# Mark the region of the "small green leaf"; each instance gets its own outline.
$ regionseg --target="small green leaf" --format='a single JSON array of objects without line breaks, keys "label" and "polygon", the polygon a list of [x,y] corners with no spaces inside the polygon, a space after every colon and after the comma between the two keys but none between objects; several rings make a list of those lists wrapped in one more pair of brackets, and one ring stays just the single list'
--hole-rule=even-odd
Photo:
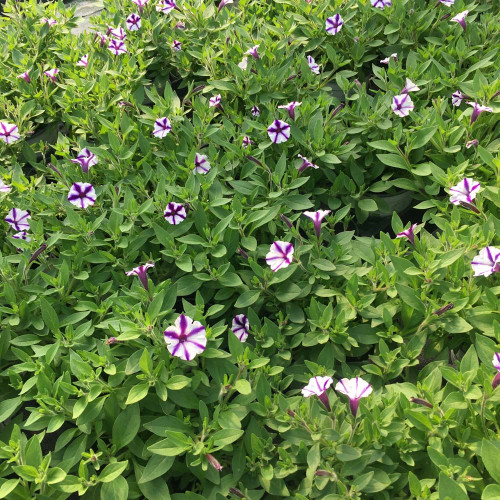
[{"label": "small green leaf", "polygon": [[144,383],[133,386],[130,391],[127,398],[126,403],[128,405],[135,403],[143,399],[147,396],[149,389],[149,383]]}]

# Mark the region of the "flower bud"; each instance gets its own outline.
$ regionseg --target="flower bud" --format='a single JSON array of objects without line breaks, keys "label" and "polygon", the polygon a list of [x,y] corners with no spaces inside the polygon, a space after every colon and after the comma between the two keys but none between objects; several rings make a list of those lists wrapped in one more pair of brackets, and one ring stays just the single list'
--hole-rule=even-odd
[{"label": "flower bud", "polygon": [[249,259],[249,257],[247,253],[242,248],[238,248],[237,252],[244,258],[247,260]]},{"label": "flower bud", "polygon": [[332,476],[332,473],[328,471],[319,469],[315,471],[315,475],[321,477],[327,476],[330,477]]},{"label": "flower bud", "polygon": [[433,312],[434,315],[440,316],[446,312],[454,308],[454,304],[452,303],[450,303]]},{"label": "flower bud", "polygon": [[287,414],[291,417],[295,417],[295,412],[290,409],[287,409]]},{"label": "flower bud", "polygon": [[353,40],[355,42],[353,43],[358,43],[359,41],[359,37],[355,36]]},{"label": "flower bud", "polygon": [[499,384],[500,386],[500,372],[498,373],[497,373],[492,381],[492,388],[495,389]]},{"label": "flower bud", "polygon": [[433,405],[425,400],[418,398],[411,397],[410,400],[410,402],[425,406],[429,408],[433,408]]},{"label": "flower bud", "polygon": [[118,342],[116,338],[117,337],[111,337],[107,339],[105,343],[107,344],[105,345],[110,345]]},{"label": "flower bud", "polygon": [[293,225],[291,221],[283,214],[280,214],[280,217],[283,222],[291,229],[293,229]]},{"label": "flower bud", "polygon": [[246,498],[244,494],[238,489],[236,488],[231,488],[233,487],[229,488],[229,492],[234,495],[238,497],[239,498],[244,499]]},{"label": "flower bud", "polygon": [[211,466],[215,468],[216,470],[221,471],[223,468],[217,460],[217,459],[210,454],[207,454],[206,457]]}]

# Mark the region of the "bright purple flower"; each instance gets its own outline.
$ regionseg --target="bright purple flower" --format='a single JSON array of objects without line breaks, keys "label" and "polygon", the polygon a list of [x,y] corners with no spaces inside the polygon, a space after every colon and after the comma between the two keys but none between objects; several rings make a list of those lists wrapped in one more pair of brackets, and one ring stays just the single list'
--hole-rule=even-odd
[{"label": "bright purple flower", "polygon": [[348,379],[344,378],[339,381],[335,387],[335,390],[347,396],[350,401],[350,410],[355,417],[359,406],[359,400],[364,397],[367,397],[373,390],[371,385],[359,377]]},{"label": "bright purple flower", "polygon": [[203,174],[207,174],[211,167],[207,156],[196,153],[195,158],[195,162],[194,173]]},{"label": "bright purple flower", "polygon": [[453,5],[455,1],[456,0],[438,0],[438,3],[444,4],[445,6],[449,7]]},{"label": "bright purple flower", "polygon": [[332,17],[330,17],[326,19],[326,32],[331,35],[335,35],[340,31],[342,27],[344,22],[340,14],[336,14]]},{"label": "bright purple flower", "polygon": [[414,83],[409,79],[407,77],[406,80],[405,85],[401,92],[401,94],[407,94],[410,92],[415,92],[420,90],[420,88]]},{"label": "bright purple flower", "polygon": [[371,0],[371,3],[373,7],[383,9],[386,7],[390,7],[392,4],[391,0]]},{"label": "bright purple flower", "polygon": [[218,7],[218,12],[227,5],[233,3],[233,0],[221,0]]},{"label": "bright purple flower", "polygon": [[221,100],[221,95],[219,94],[215,96],[214,96],[209,99],[209,107],[219,107]]},{"label": "bright purple flower", "polygon": [[5,122],[0,122],[0,139],[4,141],[5,143],[10,144],[20,139],[20,137],[17,125],[12,124]]},{"label": "bright purple flower", "polygon": [[290,125],[280,120],[276,119],[267,129],[269,137],[273,143],[277,144],[285,142],[290,138]]},{"label": "bright purple flower", "polygon": [[114,28],[110,26],[108,26],[108,30],[107,35],[111,35],[114,38],[121,41],[126,40],[127,36],[126,32],[124,31],[122,27]]},{"label": "bright purple flower", "polygon": [[450,197],[450,202],[457,205],[463,202],[470,204],[473,202],[480,187],[480,183],[473,180],[473,178],[465,178],[454,186],[450,188],[450,193],[453,193]]},{"label": "bright purple flower", "polygon": [[418,226],[417,224],[412,224],[409,228],[399,233],[397,233],[396,238],[407,238],[414,246],[415,244],[415,231]]},{"label": "bright purple flower", "polygon": [[180,51],[182,47],[181,42],[177,40],[174,40],[172,44],[174,51]]},{"label": "bright purple flower", "polygon": [[255,105],[254,105],[251,110],[251,114],[256,117],[260,116],[261,112],[259,108]]},{"label": "bright purple flower", "polygon": [[82,67],[86,67],[88,66],[88,62],[89,54],[85,54],[76,64],[76,66]]},{"label": "bright purple flower", "polygon": [[28,243],[31,242],[32,238],[30,237],[26,231],[21,231],[17,233],[13,235],[12,234],[12,238],[19,239],[21,239],[28,242]]},{"label": "bright purple flower", "polygon": [[92,153],[86,148],[83,148],[80,152],[76,158],[69,161],[80,164],[81,168],[84,173],[88,173],[89,167],[96,165],[98,163],[98,159],[96,155]]},{"label": "bright purple flower", "polygon": [[308,55],[307,58],[307,62],[309,67],[312,72],[316,74],[320,74],[320,66],[317,64],[312,56]]},{"label": "bright purple flower", "polygon": [[475,102],[468,102],[466,103],[473,107],[473,111],[471,117],[470,124],[474,123],[479,117],[479,115],[483,112],[493,112],[493,109],[490,107],[481,105]]},{"label": "bright purple flower", "polygon": [[468,14],[469,11],[467,10],[464,11],[458,14],[451,19],[452,22],[456,22],[460,24],[464,31],[466,30],[466,24],[465,19]]},{"label": "bright purple flower", "polygon": [[9,193],[11,190],[11,186],[7,185],[0,179],[0,193]]},{"label": "bright purple flower", "polygon": [[49,27],[51,27],[57,24],[57,20],[52,18],[43,18],[42,21],[42,23],[48,23],[49,25]]},{"label": "bright purple flower", "polygon": [[331,210],[319,210],[314,212],[308,211],[303,212],[303,215],[310,218],[313,222],[315,231],[318,239],[319,239],[320,235],[321,227],[321,223],[324,217],[331,213]]},{"label": "bright purple flower", "polygon": [[25,211],[17,208],[12,208],[5,219],[8,224],[17,231],[25,231],[29,230],[29,225],[28,221],[31,217],[29,211]]},{"label": "bright purple flower", "polygon": [[126,22],[127,29],[130,31],[137,31],[140,29],[141,25],[141,18],[138,14],[132,13],[127,17]]},{"label": "bright purple flower", "polygon": [[114,55],[119,55],[124,54],[128,51],[127,50],[125,43],[122,41],[114,39],[113,39],[109,41],[108,48]]},{"label": "bright purple flower", "polygon": [[249,327],[250,327],[248,318],[244,314],[240,314],[235,316],[232,321],[232,331],[235,335],[241,342],[245,342],[248,337],[249,331]]},{"label": "bright purple flower", "polygon": [[393,100],[392,109],[394,113],[401,117],[405,117],[409,115],[410,111],[414,110],[414,105],[409,95],[407,94],[400,95],[394,96]]},{"label": "bright purple flower", "polygon": [[80,208],[85,209],[89,206],[94,205],[96,198],[96,194],[93,186],[89,183],[75,182],[70,189],[68,196],[68,201],[74,205]]},{"label": "bright purple flower", "polygon": [[30,72],[26,71],[25,72],[18,75],[17,74],[17,78],[21,78],[25,80],[28,83],[32,82],[31,81],[31,80],[28,73]]},{"label": "bright purple flower", "polygon": [[318,169],[319,167],[318,165],[314,164],[302,155],[298,154],[297,156],[302,159],[302,163],[301,164],[298,168],[298,173],[300,173],[306,169],[310,167],[314,169]]},{"label": "bright purple flower", "polygon": [[238,67],[242,69],[242,70],[246,70],[248,65],[248,59],[247,57],[243,57],[242,61],[238,64]]},{"label": "bright purple flower", "polygon": [[154,124],[153,136],[160,138],[164,138],[171,130],[172,128],[169,119],[166,117],[160,117],[162,118],[157,118]]},{"label": "bright purple flower", "polygon": [[43,73],[54,82],[56,82],[56,75],[57,75],[59,71],[56,67],[52,69]]},{"label": "bright purple flower", "polygon": [[144,6],[150,1],[148,0],[132,0],[132,2],[138,6],[140,12],[142,13]]},{"label": "bright purple flower", "polygon": [[249,147],[254,142],[248,136],[244,136],[242,141],[242,145],[245,149]]},{"label": "bright purple flower", "polygon": [[126,276],[131,276],[136,275],[140,279],[141,283],[145,289],[146,290],[148,291],[149,287],[148,288],[148,283],[147,270],[154,267],[154,262],[150,261],[143,265],[141,265],[135,268],[130,271],[126,271]]},{"label": "bright purple flower", "polygon": [[281,241],[274,241],[270,247],[270,251],[266,255],[266,262],[271,268],[274,273],[279,269],[288,267],[292,261],[293,257],[294,249],[292,243]]},{"label": "bright purple flower", "polygon": [[326,394],[327,389],[330,387],[333,382],[332,378],[328,376],[317,376],[310,379],[307,385],[301,391],[303,396],[307,398],[316,395],[324,405],[329,412],[331,408],[328,397]]},{"label": "bright purple flower", "polygon": [[198,354],[204,351],[207,343],[206,332],[205,327],[198,321],[194,321],[188,316],[181,314],[175,322],[174,326],[171,326],[164,331],[164,337],[169,351],[173,356],[177,356],[186,361],[192,360]]},{"label": "bright purple flower", "polygon": [[186,210],[183,204],[173,202],[169,202],[164,212],[164,217],[170,224],[174,225],[178,224],[186,219]]},{"label": "bright purple flower", "polygon": [[258,49],[259,45],[255,45],[249,49],[243,54],[248,55],[249,55],[253,57],[255,59],[259,59]]},{"label": "bright purple flower", "polygon": [[479,143],[480,142],[476,139],[472,139],[474,140],[467,141],[466,146],[467,149],[469,149],[474,146],[475,148]]},{"label": "bright purple flower", "polygon": [[159,11],[164,12],[162,13],[167,14],[169,13],[173,10],[177,8],[176,2],[173,0],[163,0],[158,4],[156,6],[156,10]]},{"label": "bright purple flower", "polygon": [[493,359],[492,362],[494,367],[500,372],[500,353],[494,353]]},{"label": "bright purple flower", "polygon": [[462,91],[458,90],[452,94],[452,105],[455,106],[460,106],[462,101],[465,97],[461,92]]},{"label": "bright purple flower", "polygon": [[492,246],[488,246],[481,250],[471,263],[471,265],[474,271],[474,276],[483,276],[487,277],[496,272],[500,272],[500,249]]},{"label": "bright purple flower", "polygon": [[289,115],[292,120],[295,120],[295,108],[301,105],[302,103],[303,102],[299,102],[293,101],[286,105],[282,105],[278,106],[278,108],[287,110]]}]

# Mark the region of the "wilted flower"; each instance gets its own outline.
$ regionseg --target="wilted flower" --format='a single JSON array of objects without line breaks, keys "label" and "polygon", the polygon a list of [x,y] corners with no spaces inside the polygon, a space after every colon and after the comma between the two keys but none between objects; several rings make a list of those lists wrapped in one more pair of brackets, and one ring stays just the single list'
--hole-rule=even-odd
[{"label": "wilted flower", "polygon": [[458,14],[451,19],[452,22],[456,22],[460,24],[464,31],[466,30],[466,24],[465,19],[468,14],[469,11],[467,10],[464,11]]},{"label": "wilted flower", "polygon": [[219,107],[221,100],[221,95],[219,94],[215,96],[214,96],[209,99],[209,107]]},{"label": "wilted flower", "polygon": [[169,352],[173,355],[187,361],[192,360],[198,354],[204,351],[207,343],[205,327],[200,322],[194,321],[188,316],[181,314],[175,322],[174,326],[171,326],[164,331],[164,336]]},{"label": "wilted flower", "polygon": [[479,115],[483,112],[493,112],[493,109],[490,107],[481,105],[475,102],[468,102],[466,103],[473,107],[473,111],[471,117],[470,124],[474,123],[479,117]]},{"label": "wilted flower", "polygon": [[252,115],[257,117],[260,116],[261,112],[259,108],[255,105],[254,105],[251,110],[251,113]]},{"label": "wilted flower", "polygon": [[219,11],[227,5],[233,3],[233,0],[221,0],[218,7],[218,11],[221,12]]},{"label": "wilted flower", "polygon": [[98,164],[98,159],[96,155],[92,153],[86,148],[83,148],[80,152],[76,158],[69,161],[80,164],[81,167],[84,173],[88,173],[89,167]]},{"label": "wilted flower", "polygon": [[415,244],[415,231],[418,226],[417,224],[411,224],[411,226],[407,229],[399,233],[397,233],[396,238],[407,238],[414,246]]},{"label": "wilted flower", "polygon": [[390,7],[392,4],[391,0],[371,0],[371,2],[372,6],[378,8],[383,9],[386,7]]},{"label": "wilted flower", "polygon": [[454,308],[454,304],[452,303],[448,303],[448,304],[444,306],[433,312],[434,315],[440,316],[446,312]]},{"label": "wilted flower", "polygon": [[339,381],[335,387],[335,390],[347,396],[350,401],[350,408],[353,415],[356,416],[360,399],[367,396],[372,393],[373,390],[371,385],[359,377],[348,379],[344,378]]},{"label": "wilted flower", "polygon": [[290,125],[280,120],[276,119],[267,129],[269,137],[273,143],[277,144],[285,142],[290,138]]},{"label": "wilted flower", "polygon": [[245,342],[248,337],[250,327],[248,318],[244,314],[240,314],[235,316],[232,321],[232,331],[235,335],[241,342]]},{"label": "wilted flower", "polygon": [[32,82],[31,81],[31,80],[28,73],[30,72],[26,71],[25,72],[18,75],[17,74],[17,78],[21,78],[25,80],[28,83]]},{"label": "wilted flower", "polygon": [[460,106],[462,101],[465,97],[461,92],[462,91],[458,90],[452,94],[452,105],[455,106]]},{"label": "wilted flower", "polygon": [[108,26],[108,30],[107,34],[112,36],[112,37],[121,41],[125,40],[127,36],[125,32],[122,27],[114,28],[110,26]]},{"label": "wilted flower", "polygon": [[394,53],[384,59],[380,60],[380,63],[383,64],[389,64],[391,58],[395,60],[398,58],[397,53]]},{"label": "wilted flower", "polygon": [[100,47],[104,47],[108,40],[108,38],[105,34],[98,32],[96,32],[94,40],[98,38],[100,38]]},{"label": "wilted flower", "polygon": [[52,18],[43,18],[42,21],[42,23],[46,23],[49,24],[49,27],[53,27],[52,26],[57,24],[57,20]]},{"label": "wilted flower", "polygon": [[138,6],[140,12],[142,13],[144,6],[150,1],[148,0],[132,0],[132,2]]},{"label": "wilted flower", "polygon": [[271,268],[274,273],[279,269],[288,267],[292,261],[293,257],[294,249],[292,243],[281,241],[274,241],[270,247],[270,251],[266,255],[266,262]]},{"label": "wilted flower", "polygon": [[255,59],[259,59],[258,49],[259,45],[255,45],[249,49],[243,54],[248,55],[249,55],[253,57]]},{"label": "wilted flower", "polygon": [[315,231],[318,239],[319,239],[320,235],[321,227],[321,223],[324,217],[331,213],[331,210],[319,210],[314,212],[308,211],[303,212],[303,216],[304,215],[309,218],[313,221]]},{"label": "wilted flower", "polygon": [[89,183],[75,182],[70,189],[68,196],[68,201],[74,205],[80,208],[85,209],[89,206],[93,205],[96,200],[96,194],[93,185]]},{"label": "wilted flower", "polygon": [[184,30],[185,28],[185,23],[184,23],[180,21],[175,25],[174,29],[175,27],[175,29]]},{"label": "wilted flower", "polygon": [[5,143],[10,144],[20,139],[20,137],[17,125],[12,124],[5,122],[0,122],[0,139],[4,141]]},{"label": "wilted flower", "polygon": [[312,56],[308,55],[307,58],[307,62],[309,67],[312,72],[316,74],[320,74],[320,68],[318,64],[317,64]]},{"label": "wilted flower", "polygon": [[177,40],[174,40],[172,44],[174,51],[180,51],[182,47],[181,42]]},{"label": "wilted flower", "polygon": [[465,178],[454,186],[450,188],[450,193],[453,193],[450,197],[450,202],[457,205],[461,202],[470,203],[475,199],[477,192],[480,187],[480,183],[473,180],[473,178]]},{"label": "wilted flower", "polygon": [[401,94],[407,94],[410,92],[415,92],[420,90],[420,88],[414,83],[409,79],[407,77],[406,80],[405,85],[401,92]]},{"label": "wilted flower", "polygon": [[326,392],[333,382],[332,378],[328,376],[317,376],[310,379],[308,383],[302,390],[302,395],[307,398],[316,395],[325,406],[328,411],[330,411],[330,404]]},{"label": "wilted flower", "polygon": [[176,225],[185,220],[186,216],[186,210],[183,204],[173,202],[169,202],[164,212],[164,217],[171,225]]},{"label": "wilted flower", "polygon": [[76,64],[76,66],[82,67],[86,67],[88,66],[88,62],[89,54],[85,54]]},{"label": "wilted flower", "polygon": [[177,9],[177,6],[174,0],[162,0],[161,2],[156,5],[156,10],[159,11],[163,12],[165,14],[169,14],[172,10]]},{"label": "wilted flower", "polygon": [[21,239],[28,242],[28,243],[32,241],[32,239],[28,234],[26,231],[21,231],[17,233],[16,232],[13,236],[12,234],[12,238],[19,239]]},{"label": "wilted flower", "polygon": [[211,166],[206,155],[201,155],[203,154],[196,153],[195,158],[195,162],[194,173],[203,174],[207,174],[211,167]]},{"label": "wilted flower", "polygon": [[162,118],[157,118],[154,124],[153,136],[160,138],[164,137],[170,132],[172,128],[169,119],[166,117],[160,117]]},{"label": "wilted flower", "polygon": [[481,250],[471,263],[472,267],[474,271],[474,276],[483,276],[487,277],[496,272],[500,272],[500,249],[492,246],[488,246]]},{"label": "wilted flower", "polygon": [[57,68],[54,68],[50,70],[44,72],[44,74],[54,82],[56,82],[56,75],[57,75],[59,71]]},{"label": "wilted flower", "polygon": [[125,43],[122,41],[114,39],[113,39],[109,41],[108,48],[114,55],[119,55],[124,54],[128,51],[127,50]]},{"label": "wilted flower", "polygon": [[154,267],[154,262],[150,261],[143,265],[141,265],[135,268],[130,271],[126,271],[126,276],[131,276],[136,275],[140,279],[141,283],[146,290],[148,290],[148,283],[147,270],[150,268]]},{"label": "wilted flower", "polygon": [[282,105],[278,106],[278,108],[287,110],[289,115],[292,120],[295,120],[295,108],[301,105],[302,103],[303,102],[299,102],[293,101],[286,105]]},{"label": "wilted flower", "polygon": [[492,381],[492,388],[495,389],[499,384],[500,386],[500,372],[498,373],[497,373]]},{"label": "wilted flower", "polygon": [[207,460],[213,468],[214,467],[217,471],[221,471],[223,468],[215,457],[213,457],[209,452],[206,456]]},{"label": "wilted flower", "polygon": [[467,149],[469,149],[474,146],[474,147],[478,145],[479,143],[480,142],[476,139],[472,139],[474,140],[467,141],[466,146]]},{"label": "wilted flower", "polygon": [[320,167],[319,166],[313,163],[303,156],[299,154],[297,156],[302,159],[302,163],[301,164],[298,168],[298,173],[300,173],[306,169],[310,167],[314,169],[318,169]]},{"label": "wilted flower", "polygon": [[5,219],[8,224],[17,231],[25,231],[29,230],[29,225],[28,221],[31,217],[29,211],[25,211],[17,208],[12,208]]},{"label": "wilted flower", "polygon": [[438,3],[444,4],[445,6],[449,7],[453,5],[455,1],[456,0],[438,0]]},{"label": "wilted flower", "polygon": [[11,186],[7,185],[0,179],[0,193],[9,193],[11,190]]},{"label": "wilted flower", "polygon": [[106,345],[111,345],[116,343],[119,341],[115,338],[117,337],[109,337],[105,342]]},{"label": "wilted flower", "polygon": [[238,64],[238,67],[242,69],[242,70],[246,70],[248,65],[248,59],[247,57],[243,57],[242,61]]},{"label": "wilted flower", "polygon": [[244,136],[242,142],[243,149],[244,148],[248,148],[249,146],[249,145],[253,144],[253,142],[248,136]]},{"label": "wilted flower", "polygon": [[401,117],[405,117],[409,115],[410,111],[414,110],[414,105],[409,95],[407,94],[400,95],[394,96],[393,100],[392,109],[394,113]]},{"label": "wilted flower", "polygon": [[326,19],[326,32],[331,35],[335,35],[340,31],[342,27],[344,22],[340,14],[336,14],[332,17],[330,17]]},{"label": "wilted flower", "polygon": [[138,14],[132,13],[127,17],[126,22],[127,29],[130,31],[136,31],[140,29],[141,25],[141,18]]}]

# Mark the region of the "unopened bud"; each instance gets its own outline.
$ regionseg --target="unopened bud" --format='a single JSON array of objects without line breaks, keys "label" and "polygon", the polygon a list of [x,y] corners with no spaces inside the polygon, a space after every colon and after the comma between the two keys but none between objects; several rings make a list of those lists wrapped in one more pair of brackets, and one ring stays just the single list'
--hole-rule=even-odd
[{"label": "unopened bud", "polygon": [[497,373],[492,381],[492,388],[495,389],[499,384],[500,386],[500,372],[498,373]]},{"label": "unopened bud", "polygon": [[448,13],[446,14],[440,18],[440,21],[443,21],[450,17],[451,15],[452,14]]},{"label": "unopened bud", "polygon": [[290,409],[287,409],[287,414],[291,417],[295,417],[295,412]]},{"label": "unopened bud", "polygon": [[418,398],[411,397],[410,400],[410,402],[428,407],[429,408],[433,408],[433,405],[425,400]]},{"label": "unopened bud", "polygon": [[353,43],[358,43],[359,41],[359,37],[355,36],[353,40],[355,42]]},{"label": "unopened bud", "polygon": [[238,248],[237,252],[244,258],[247,260],[249,259],[249,257],[247,253],[242,248]]},{"label": "unopened bud", "polygon": [[263,164],[256,158],[250,155],[247,155],[246,158],[251,161],[262,167],[263,167]]},{"label": "unopened bud", "polygon": [[238,497],[239,498],[244,499],[246,498],[244,494],[238,489],[236,488],[231,488],[233,487],[229,488],[229,492],[234,495]]},{"label": "unopened bud", "polygon": [[446,312],[454,308],[454,304],[452,303],[450,303],[433,312],[434,315],[440,316]]},{"label": "unopened bud", "polygon": [[328,476],[332,476],[331,472],[324,470],[323,470],[320,469],[315,471],[315,475],[321,477]]},{"label": "unopened bud", "polygon": [[116,338],[117,337],[111,337],[107,339],[105,343],[107,344],[105,345],[110,345],[118,342]]},{"label": "unopened bud", "polygon": [[210,454],[207,454],[206,457],[208,461],[216,470],[221,471],[223,468],[217,460],[217,459]]},{"label": "unopened bud", "polygon": [[293,228],[293,224],[292,223],[284,214],[280,214],[280,217],[283,222],[291,229]]}]

